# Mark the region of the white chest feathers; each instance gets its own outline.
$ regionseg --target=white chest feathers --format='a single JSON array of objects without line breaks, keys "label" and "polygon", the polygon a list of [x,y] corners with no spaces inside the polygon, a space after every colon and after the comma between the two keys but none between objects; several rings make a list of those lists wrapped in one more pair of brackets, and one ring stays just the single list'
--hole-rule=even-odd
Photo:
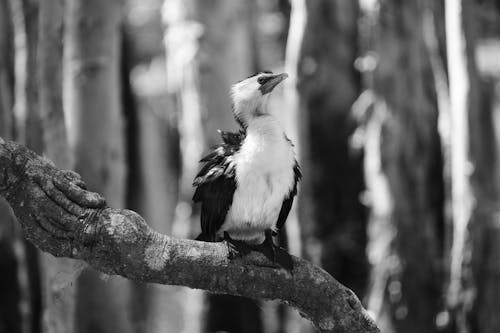
[{"label": "white chest feathers", "polygon": [[228,231],[234,239],[251,240],[262,235],[264,230],[273,228],[276,224],[283,201],[293,188],[295,180],[294,175],[295,156],[291,143],[286,139],[283,131],[277,122],[272,118],[266,116],[258,123],[259,119],[247,129],[247,135],[240,149],[234,156],[237,186],[233,198],[233,202],[221,231]]}]

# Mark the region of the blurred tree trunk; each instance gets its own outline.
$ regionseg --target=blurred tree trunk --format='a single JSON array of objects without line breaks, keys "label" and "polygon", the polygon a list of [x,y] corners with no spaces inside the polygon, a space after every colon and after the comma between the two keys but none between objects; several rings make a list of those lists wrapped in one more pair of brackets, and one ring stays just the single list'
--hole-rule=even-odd
[{"label": "blurred tree trunk", "polygon": [[[15,140],[25,144],[38,153],[42,153],[43,147],[40,118],[38,111],[38,87],[36,61],[38,32],[37,28],[38,18],[38,0],[9,0],[10,16],[12,21],[14,44],[14,97],[13,110],[14,118],[13,134]],[[36,333],[40,331],[41,315],[41,305],[40,272],[37,249],[22,237],[21,230],[15,227],[14,248],[18,264],[18,280],[20,284],[20,302],[22,331]]]},{"label": "blurred tree trunk", "polygon": [[63,26],[64,4],[63,0],[40,1],[39,32],[38,57],[39,103],[41,122],[43,126],[43,135],[45,146],[45,152],[50,159],[60,168],[65,169],[70,169],[71,167],[62,100],[62,68],[63,46]]},{"label": "blurred tree trunk", "polygon": [[[164,56],[164,47],[157,47],[162,44],[161,34],[147,44],[140,42],[143,33],[151,34],[152,26],[158,25],[158,31],[162,29],[160,15],[161,3],[149,4],[153,12],[145,26],[136,26],[131,23],[126,26],[122,48],[122,91],[127,128],[128,176],[127,207],[141,214],[156,231],[171,235],[178,195],[179,161],[179,142],[176,118],[171,98],[167,93]],[[135,325],[134,332],[152,333],[171,332],[181,332],[184,324],[182,307],[184,303],[182,287],[140,283],[134,283],[132,294],[132,309]],[[136,53],[147,54],[139,58]]]},{"label": "blurred tree trunk", "polygon": [[13,29],[10,14],[11,12],[8,0],[1,0],[0,3],[0,132],[3,137],[13,139],[13,123],[14,125],[12,109],[13,105],[14,81],[14,74],[13,70],[14,66],[14,60]]},{"label": "blurred tree trunk", "polygon": [[[68,140],[71,153],[75,159],[74,169],[81,174],[89,189],[101,192],[112,206],[123,207],[125,202],[125,160],[120,81],[120,37],[123,2],[118,0],[105,1],[95,0],[72,0],[67,2],[67,10],[65,14],[64,59],[63,87],[64,107],[68,132]],[[77,329],[81,332],[132,332],[133,326],[129,312],[129,281],[118,277],[106,277],[88,268],[78,279],[76,313]]]},{"label": "blurred tree trunk", "polygon": [[[256,54],[254,42],[253,16],[255,5],[253,1],[237,0],[219,0],[215,1],[195,0],[186,1],[174,0],[166,0],[164,7],[164,19],[166,27],[166,53],[168,84],[170,92],[174,94],[179,111],[179,128],[182,157],[182,173],[180,187],[180,201],[178,211],[180,215],[174,225],[174,234],[185,236],[189,235],[193,236],[199,232],[199,219],[191,214],[192,181],[199,168],[198,161],[207,148],[221,141],[216,129],[233,130],[237,127],[231,112],[231,104],[228,91],[231,85],[254,72],[256,61]],[[261,332],[260,310],[255,301],[231,296],[208,295],[204,328],[192,328],[206,332],[214,332],[220,330],[232,332]],[[192,303],[200,303],[200,299],[189,298],[188,307],[197,307]],[[191,224],[190,230],[185,229]],[[197,319],[187,319],[192,322]]]},{"label": "blurred tree trunk", "polygon": [[496,310],[500,307],[500,245],[499,213],[498,202],[500,202],[500,130],[498,123],[500,110],[498,102],[494,106],[494,93],[491,82],[481,82],[470,76],[471,90],[477,89],[472,86],[476,81],[481,91],[474,97],[470,91],[470,104],[474,103],[476,107],[468,106],[468,116],[470,123],[470,150],[474,171],[471,178],[475,206],[471,216],[462,255],[464,260],[462,267],[462,285],[459,296],[460,303],[457,313],[458,323],[466,323],[464,332],[478,332],[491,333],[500,331],[500,319]]},{"label": "blurred tree trunk", "polygon": [[373,98],[371,107],[361,107],[362,101],[356,105],[358,116],[367,118],[365,133],[365,168],[369,195],[368,199],[372,207],[369,231],[370,242],[368,251],[373,266],[371,290],[368,301],[368,308],[377,316],[382,332],[436,332],[435,318],[441,303],[442,270],[443,187],[441,147],[437,129],[437,103],[428,54],[423,39],[423,25],[424,1],[403,2],[392,0],[380,0],[375,11],[369,13],[372,24],[364,28],[371,33],[373,51],[364,58],[359,66],[371,71],[375,60],[377,65],[370,79],[366,81],[375,94],[365,93],[364,98]]},{"label": "blurred tree trunk", "polygon": [[[364,296],[368,275],[368,266],[365,252],[366,240],[366,211],[359,199],[364,186],[362,163],[362,157],[349,149],[349,139],[356,126],[350,116],[352,104],[359,94],[361,87],[360,77],[353,66],[358,53],[358,33],[357,22],[359,15],[358,3],[354,1],[315,1],[293,0],[286,56],[286,72],[291,75],[286,85],[287,116],[292,120],[294,129],[288,132],[297,149],[304,176],[300,187],[298,203],[298,221],[310,221],[300,225],[300,231],[294,231],[292,218],[288,223],[287,231],[292,251],[297,249],[296,244],[301,243],[302,253],[323,267],[356,292],[360,298]],[[303,332],[312,328],[288,312],[287,332]],[[295,232],[303,239],[296,240]]]},{"label": "blurred tree trunk", "polygon": [[[476,295],[473,299],[467,297],[463,308],[466,312],[469,323],[469,332],[478,332],[491,333],[500,331],[500,318],[496,309],[500,309],[500,217],[499,213],[500,189],[500,78],[498,58],[500,42],[500,2],[489,0],[475,0],[473,9],[469,2],[463,0],[464,12],[463,23],[467,54],[467,68],[470,79],[469,95],[470,145],[471,158],[475,167],[472,177],[472,183],[477,205],[472,215],[470,228],[471,238],[470,242],[471,250],[469,267],[472,273],[464,272],[466,277],[464,295]],[[488,60],[494,62],[490,70],[495,71],[493,75],[484,73],[484,67],[479,81],[476,66],[478,40],[485,44],[492,40],[496,41],[496,49],[489,54]],[[480,17],[489,18],[477,23],[479,8],[482,12]],[[482,92],[476,92],[480,88]],[[482,23],[482,27],[477,26]]]},{"label": "blurred tree trunk", "polygon": [[9,2],[14,31],[15,73],[15,89],[14,110],[15,126],[14,128],[16,140],[28,145],[40,154],[42,150],[41,133],[41,126],[37,108],[38,98],[38,88],[36,79],[29,79],[36,77],[36,52],[38,35],[37,31],[38,15],[38,3],[34,0],[9,0]]},{"label": "blurred tree trunk", "polygon": [[[495,106],[494,87],[490,79],[480,80],[476,64],[477,46],[481,37],[490,37],[485,20],[477,21],[477,17],[500,18],[500,8],[489,1],[446,1],[448,68],[450,79],[451,112],[454,135],[452,149],[452,172],[454,228],[451,274],[449,293],[449,304],[454,314],[454,319],[459,332],[498,332],[500,328],[500,321],[498,314],[500,292],[499,283],[499,243],[500,239],[498,205],[500,198],[500,173],[499,169],[500,145],[500,133],[498,125],[498,104]],[[480,6],[488,6],[487,16],[479,12]],[[496,36],[497,42],[500,35],[497,30]]]},{"label": "blurred tree trunk", "polygon": [[[452,133],[451,140],[451,172],[453,231],[450,271],[450,279],[448,291],[448,302],[453,314],[453,318],[458,332],[469,332],[467,320],[467,310],[463,306],[466,302],[464,293],[465,289],[463,284],[466,278],[463,269],[467,267],[465,258],[466,252],[472,250],[467,241],[471,237],[467,234],[474,208],[472,187],[470,176],[471,171],[470,148],[471,141],[470,132],[472,131],[468,108],[477,106],[477,101],[473,100],[477,91],[470,79],[476,79],[474,67],[469,66],[474,64],[468,56],[473,48],[472,41],[466,38],[471,36],[465,33],[465,21],[464,13],[466,2],[470,6],[472,1],[445,1],[448,66],[450,98],[450,116]],[[468,72],[471,68],[474,72]]]},{"label": "blurred tree trunk", "polygon": [[27,65],[25,85],[26,101],[26,122],[24,126],[26,143],[29,147],[38,153],[42,152],[44,148],[42,137],[42,124],[39,109],[39,83],[37,79],[38,75],[38,54],[39,22],[39,0],[22,0],[26,38],[26,57]]},{"label": "blurred tree trunk", "polygon": [[[64,119],[62,100],[62,86],[63,24],[64,4],[62,0],[40,1],[39,17],[38,59],[39,83],[39,112],[43,129],[43,139],[46,156],[54,162],[60,169],[71,169],[69,150]],[[41,262],[43,305],[43,332],[58,333],[74,332],[75,318],[74,314],[75,308],[76,283],[73,283],[74,273],[81,264],[66,258],[57,258],[41,252],[40,257]]]},{"label": "blurred tree trunk", "polygon": [[[130,198],[130,208],[142,215],[154,229],[162,233],[172,234],[172,224],[168,221],[173,221],[177,202],[177,184],[179,172],[179,160],[178,139],[175,120],[166,110],[172,110],[172,106],[164,91],[142,91],[137,96],[134,131],[127,134],[135,138],[135,148],[129,151],[134,161],[130,160],[130,171],[134,181],[129,184],[134,198]],[[137,327],[136,332],[152,333],[157,332],[182,332],[183,322],[183,301],[181,287],[145,284],[136,283],[134,290],[134,297],[133,308],[135,320],[141,327]],[[154,80],[154,73],[143,73],[144,79]],[[164,65],[155,69],[164,73]],[[157,86],[164,88],[164,83]]]},{"label": "blurred tree trunk", "polygon": [[[19,262],[15,250],[16,236],[14,230],[16,223],[10,209],[9,205],[0,196],[0,273],[0,296],[0,333],[28,333],[22,330],[22,318],[20,309],[21,299],[21,286],[18,278]],[[11,20],[9,4],[7,0],[0,0],[0,137],[7,139],[13,139],[13,112],[12,114],[14,86],[13,73],[14,54],[13,49],[13,29]]]},{"label": "blurred tree trunk", "polygon": [[[358,2],[346,0],[333,2],[325,0],[317,1],[296,0],[292,2],[292,17],[287,58],[287,68],[293,76],[297,97],[290,107],[296,114],[300,125],[299,146],[301,163],[304,170],[304,180],[301,187],[299,213],[301,221],[311,221],[302,225],[305,251],[306,255],[315,261],[357,293],[360,298],[364,296],[368,275],[368,266],[365,252],[366,240],[366,211],[360,200],[360,195],[364,188],[362,157],[349,149],[349,139],[355,128],[355,124],[350,116],[351,107],[360,92],[361,86],[360,76],[353,66],[358,53],[357,21],[359,16]],[[294,31],[300,23],[296,20],[303,20],[303,32]]]},{"label": "blurred tree trunk", "polygon": [[[0,196],[0,269],[2,273],[0,276],[0,292],[2,296],[0,303],[0,333],[27,333],[27,331],[22,329],[24,325],[22,323],[23,317],[20,310],[21,290],[21,286],[18,279],[19,262],[15,252],[15,241],[16,236],[14,231],[14,227],[16,223],[15,219],[11,212],[9,205]],[[2,132],[0,136],[4,137]]]}]

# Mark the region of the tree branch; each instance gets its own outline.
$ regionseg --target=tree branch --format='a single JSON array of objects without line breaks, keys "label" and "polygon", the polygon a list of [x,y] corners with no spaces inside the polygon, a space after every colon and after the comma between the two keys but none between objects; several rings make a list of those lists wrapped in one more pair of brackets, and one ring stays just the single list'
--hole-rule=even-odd
[{"label": "tree branch", "polygon": [[253,252],[243,258],[228,260],[228,250],[225,243],[209,243],[169,237],[152,230],[140,216],[133,211],[114,209],[106,206],[105,201],[99,194],[87,191],[78,174],[70,171],[61,171],[50,162],[17,143],[7,142],[0,138],[0,194],[8,201],[25,232],[26,237],[41,250],[59,257],[68,257],[84,260],[96,269],[106,273],[120,275],[136,281],[185,286],[214,292],[268,300],[277,299],[297,309],[303,316],[311,321],[320,332],[353,333],[379,332],[373,321],[369,318],[354,293],[342,285],[322,269],[294,256],[294,268],[292,273],[276,267],[261,254]]}]

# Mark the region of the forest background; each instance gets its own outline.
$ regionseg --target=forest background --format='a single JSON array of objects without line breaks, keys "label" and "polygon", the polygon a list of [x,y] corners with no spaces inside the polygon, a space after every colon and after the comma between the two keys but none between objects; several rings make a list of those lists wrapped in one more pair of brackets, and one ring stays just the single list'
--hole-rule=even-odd
[{"label": "forest background", "polygon": [[[284,125],[297,150],[304,175],[298,198],[281,239],[290,252],[318,264],[356,293],[384,333],[461,332],[500,332],[500,160],[500,0],[357,0],[0,0],[0,137],[17,141],[52,160],[60,168],[79,172],[90,189],[103,194],[111,206],[136,210],[157,231],[182,238],[193,238],[199,231],[198,207],[192,205],[192,183],[201,155],[220,141],[217,129],[236,130],[228,93],[230,85],[260,70],[286,71],[291,77],[273,93],[269,106]],[[294,311],[279,303],[210,294],[181,287],[142,284],[97,272],[80,261],[55,258],[40,251],[26,241],[6,201],[0,198],[0,333],[77,332],[253,332],[311,332],[313,327]]]}]

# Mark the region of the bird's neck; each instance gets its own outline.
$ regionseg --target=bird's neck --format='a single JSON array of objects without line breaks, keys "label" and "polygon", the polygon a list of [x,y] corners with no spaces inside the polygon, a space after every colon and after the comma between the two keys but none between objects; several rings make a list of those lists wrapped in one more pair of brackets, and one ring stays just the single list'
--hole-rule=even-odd
[{"label": "bird's neck", "polygon": [[255,120],[263,116],[270,115],[267,111],[267,100],[268,100],[267,96],[261,99],[254,99],[239,101],[233,101],[233,112],[236,119],[242,127],[246,130],[250,125]]},{"label": "bird's neck", "polygon": [[264,140],[268,140],[272,141],[284,139],[284,133],[283,129],[281,125],[275,117],[269,114],[265,114],[260,116],[252,118],[249,122],[246,128],[247,136],[253,136],[258,137]]},{"label": "bird's neck", "polygon": [[278,170],[292,170],[294,161],[294,156],[293,147],[287,139],[279,122],[272,115],[266,115],[254,119],[247,128],[246,135],[244,140],[238,153],[237,165],[239,165],[238,172],[247,167],[253,169],[256,174],[267,174],[270,172]]}]

